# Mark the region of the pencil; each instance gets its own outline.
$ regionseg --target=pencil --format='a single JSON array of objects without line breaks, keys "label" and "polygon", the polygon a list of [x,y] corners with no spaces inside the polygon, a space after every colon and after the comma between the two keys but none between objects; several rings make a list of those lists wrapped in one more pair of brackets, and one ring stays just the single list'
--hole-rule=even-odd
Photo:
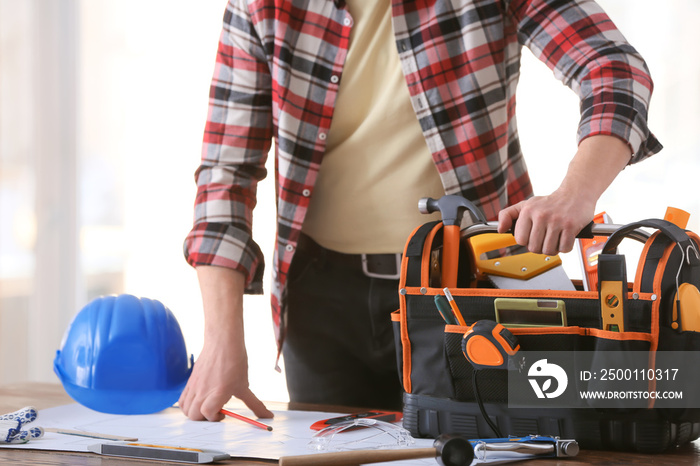
[{"label": "pencil", "polygon": [[465,322],[459,309],[454,299],[449,290],[446,286],[443,290],[452,310],[460,325],[466,326],[466,322]]},{"label": "pencil", "polygon": [[250,424],[268,430],[266,431],[271,431],[274,429],[270,426],[255,420],[246,417],[223,408],[219,411],[226,415],[242,421],[246,422]]},{"label": "pencil", "polygon": [[59,428],[49,428],[42,428],[46,432],[51,432],[61,434],[78,436],[85,437],[108,440],[123,441],[136,441],[139,439],[135,437],[128,437],[92,432],[75,430]]}]

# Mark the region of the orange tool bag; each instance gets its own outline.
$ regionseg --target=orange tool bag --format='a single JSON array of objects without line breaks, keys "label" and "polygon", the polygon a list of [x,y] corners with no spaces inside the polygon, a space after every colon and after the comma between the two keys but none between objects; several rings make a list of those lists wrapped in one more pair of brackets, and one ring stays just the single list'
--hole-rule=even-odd
[{"label": "orange tool bag", "polygon": [[[569,281],[567,289],[548,289],[549,275],[557,266],[559,258],[529,253],[511,254],[514,243],[511,235],[499,235],[473,204],[457,195],[436,199],[421,199],[420,209],[426,213],[440,210],[443,219],[421,225],[409,236],[404,252],[399,289],[400,309],[392,315],[397,351],[397,362],[404,389],[404,427],[417,437],[434,438],[441,434],[459,434],[474,439],[536,434],[575,439],[582,448],[658,452],[699,438],[700,430],[700,322],[700,237],[666,220],[650,219],[622,226],[590,224],[578,237],[608,237],[597,262],[598,281],[585,292],[580,280]],[[624,255],[616,253],[622,240],[644,243],[633,282],[627,281]],[[476,223],[460,230],[462,214],[468,210]],[[509,269],[510,275],[504,283],[497,280],[498,267]]]}]

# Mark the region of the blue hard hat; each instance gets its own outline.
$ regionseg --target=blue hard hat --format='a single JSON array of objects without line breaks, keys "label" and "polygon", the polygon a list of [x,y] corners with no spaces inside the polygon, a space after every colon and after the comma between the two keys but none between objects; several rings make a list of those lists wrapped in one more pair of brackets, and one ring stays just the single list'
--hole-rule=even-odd
[{"label": "blue hard hat", "polygon": [[173,313],[159,301],[125,294],[97,298],[84,307],[75,317],[66,331],[54,361],[54,369],[68,394],[77,402],[96,411],[114,414],[147,414],[157,412],[173,405],[178,399],[186,384],[192,369],[193,357],[188,360],[184,339],[179,325]]}]

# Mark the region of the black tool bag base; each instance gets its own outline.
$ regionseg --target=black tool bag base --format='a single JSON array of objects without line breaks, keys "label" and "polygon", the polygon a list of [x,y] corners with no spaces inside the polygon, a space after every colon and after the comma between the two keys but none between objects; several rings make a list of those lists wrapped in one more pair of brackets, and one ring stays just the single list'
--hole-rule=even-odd
[{"label": "black tool bag base", "polygon": [[[685,444],[700,437],[700,422],[671,421],[663,418],[654,410],[637,411],[627,416],[618,413],[612,416],[606,416],[595,410],[587,409],[548,409],[508,408],[502,404],[485,403],[486,412],[501,430],[515,436],[534,434],[556,436],[562,438],[574,438],[583,449],[633,451],[644,453],[660,453],[671,447]],[[483,417],[476,403],[404,393],[403,426],[415,437],[435,438],[442,433],[448,432],[472,438],[484,438],[493,437],[493,432]]]}]

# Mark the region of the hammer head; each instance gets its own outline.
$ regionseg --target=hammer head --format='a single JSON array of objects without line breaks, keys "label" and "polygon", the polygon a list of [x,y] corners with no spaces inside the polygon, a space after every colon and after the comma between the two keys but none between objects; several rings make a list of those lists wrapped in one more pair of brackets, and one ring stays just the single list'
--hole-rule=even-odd
[{"label": "hammer head", "polygon": [[424,198],[420,199],[418,205],[419,211],[425,214],[440,211],[443,223],[446,225],[460,225],[464,211],[468,210],[477,222],[485,223],[486,219],[480,209],[470,201],[461,196],[455,195],[444,195],[440,199]]},{"label": "hammer head", "polygon": [[447,434],[443,434],[437,437],[433,445],[436,450],[436,461],[442,466],[467,466],[471,464],[474,458],[474,451],[472,446],[468,439],[460,436]]}]

